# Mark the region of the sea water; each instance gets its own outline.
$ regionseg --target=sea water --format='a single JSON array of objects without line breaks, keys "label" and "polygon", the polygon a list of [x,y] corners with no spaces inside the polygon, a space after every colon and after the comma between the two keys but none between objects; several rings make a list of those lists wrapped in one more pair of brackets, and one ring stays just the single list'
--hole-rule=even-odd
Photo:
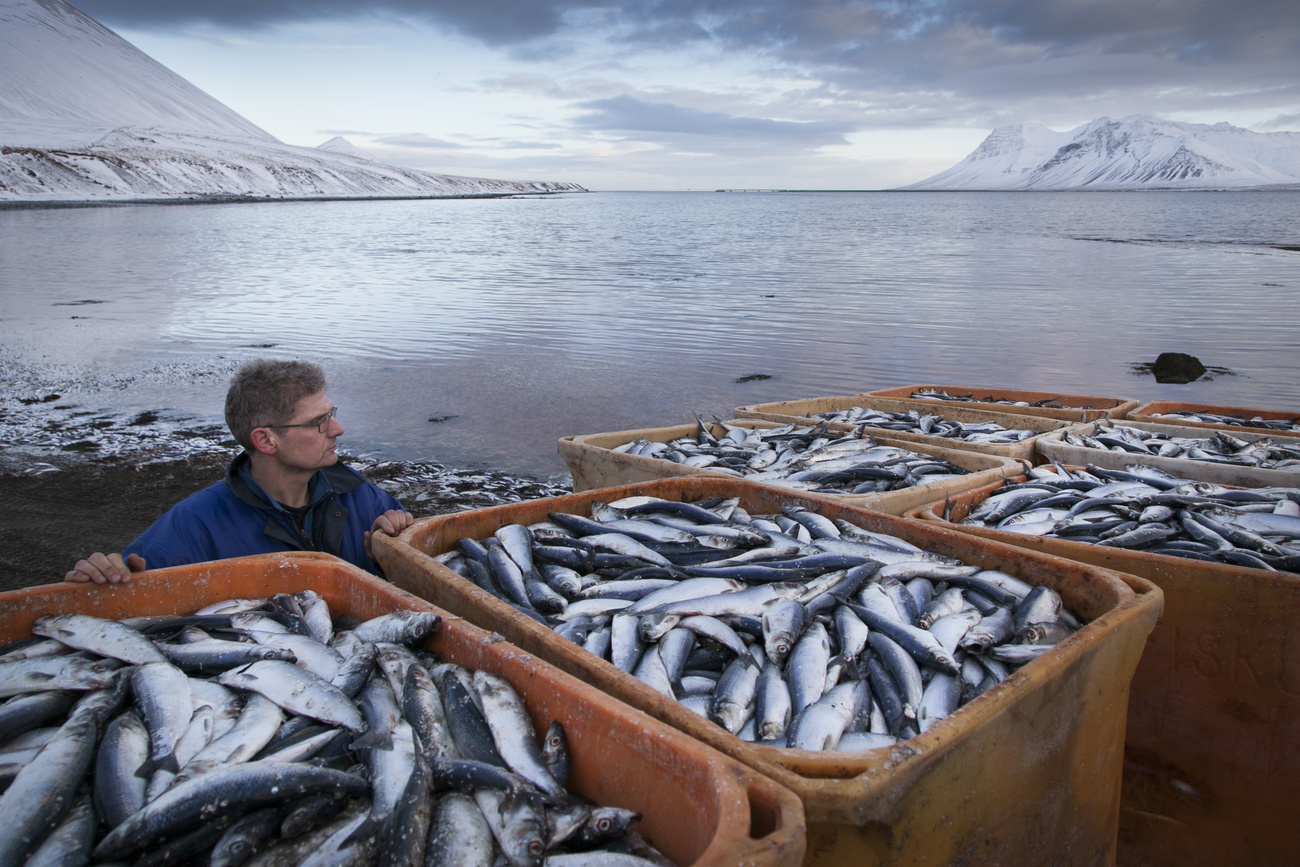
[{"label": "sea water", "polygon": [[[259,356],[309,359],[323,364],[353,453],[554,477],[565,472],[555,444],[564,435],[672,425],[729,414],[737,406],[929,382],[1300,410],[1300,194],[1283,192],[963,193],[573,193],[550,197],[457,200],[292,202],[0,210],[0,423],[27,425],[86,416],[218,426],[228,373],[242,360]],[[1191,353],[1221,373],[1189,385],[1162,385],[1133,369],[1166,351]]]}]

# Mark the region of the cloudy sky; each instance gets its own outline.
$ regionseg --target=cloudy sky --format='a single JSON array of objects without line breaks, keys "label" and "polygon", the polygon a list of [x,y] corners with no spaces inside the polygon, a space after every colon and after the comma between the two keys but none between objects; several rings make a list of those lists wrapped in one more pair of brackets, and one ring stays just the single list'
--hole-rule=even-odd
[{"label": "cloudy sky", "polygon": [[595,190],[752,188],[877,189],[919,181],[960,161],[997,125],[1035,121],[1061,131],[1105,115],[1149,114],[1171,120],[1205,123],[1225,121],[1261,132],[1300,129],[1300,7],[1297,0],[600,0],[115,0],[73,0],[75,4],[160,61],[287,143],[315,145],[339,134],[390,163],[463,175],[574,181]]}]

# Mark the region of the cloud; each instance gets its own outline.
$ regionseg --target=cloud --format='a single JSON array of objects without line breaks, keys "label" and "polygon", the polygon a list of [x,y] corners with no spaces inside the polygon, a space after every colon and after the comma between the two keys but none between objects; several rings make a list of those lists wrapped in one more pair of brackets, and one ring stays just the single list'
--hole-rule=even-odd
[{"label": "cloud", "polygon": [[420,134],[397,134],[395,135],[380,135],[373,138],[376,142],[395,147],[444,150],[455,149],[461,149],[466,146]]},{"label": "cloud", "polygon": [[246,30],[278,25],[323,20],[345,20],[369,17],[391,17],[438,23],[490,45],[509,45],[547,37],[561,28],[565,11],[589,5],[583,0],[382,0],[360,4],[352,0],[211,0],[201,3],[185,3],[172,0],[79,0],[77,5],[88,14],[111,25],[164,29],[182,25],[203,24]]},{"label": "cloud", "polygon": [[[203,3],[179,3],[174,0],[81,0],[81,8],[112,26],[168,29],[198,23],[244,31],[314,20],[391,19],[459,34],[537,65],[571,57],[570,80],[578,67],[602,60],[668,56],[707,67],[710,58],[746,58],[767,75],[808,80],[830,107],[817,118],[848,118],[862,126],[984,125],[1012,111],[1035,111],[1047,123],[1082,122],[1101,114],[1170,114],[1249,104],[1258,112],[1290,116],[1300,107],[1292,91],[1300,82],[1294,47],[1300,43],[1300,19],[1293,0],[896,0],[422,0],[207,0]],[[762,139],[833,141],[845,131],[808,126],[800,130],[760,118],[689,116],[690,109],[646,103],[600,103],[609,92],[589,92],[589,128],[625,128],[662,136],[708,135],[739,140],[747,122]],[[539,77],[529,85],[553,98],[574,83]],[[641,81],[641,90],[663,83]]]},{"label": "cloud", "polygon": [[201,22],[250,30],[277,23],[387,16],[439,23],[495,46],[535,41],[566,30],[603,31],[609,39],[670,47],[692,42],[714,42],[736,48],[769,48],[788,58],[852,56],[862,49],[885,49],[891,44],[922,46],[940,42],[952,31],[993,34],[1004,45],[1036,45],[1049,54],[1138,52],[1190,59],[1211,60],[1293,50],[1300,25],[1292,0],[1207,0],[1193,4],[1174,0],[1135,3],[1130,0],[764,0],[474,0],[373,0],[361,5],[352,0],[209,0],[203,3],[179,3],[174,0],[82,0],[78,5],[89,14],[110,22],[145,27]]},{"label": "cloud", "polygon": [[847,143],[846,135],[854,130],[854,124],[833,121],[797,122],[731,115],[723,112],[708,111],[661,102],[648,102],[626,94],[609,98],[589,101],[578,105],[587,112],[574,120],[576,126],[590,130],[616,132],[696,152],[702,146],[753,149],[777,147],[783,149],[805,150]]},{"label": "cloud", "polygon": [[1261,130],[1268,131],[1284,131],[1295,130],[1300,127],[1300,112],[1280,115],[1257,125]]},{"label": "cloud", "polygon": [[501,142],[498,146],[504,149],[547,150],[562,148],[562,145],[552,142],[511,140]]}]

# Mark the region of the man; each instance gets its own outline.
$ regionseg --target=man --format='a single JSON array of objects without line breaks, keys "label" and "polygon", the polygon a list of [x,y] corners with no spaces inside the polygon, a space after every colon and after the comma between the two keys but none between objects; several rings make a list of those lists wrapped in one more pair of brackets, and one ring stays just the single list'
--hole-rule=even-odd
[{"label": "man", "polygon": [[325,551],[378,575],[370,550],[370,537],[376,530],[395,537],[414,522],[397,500],[338,461],[335,444],[344,430],[325,391],[325,378],[320,366],[296,361],[256,360],[244,364],[233,377],[225,402],[225,422],[244,451],[231,462],[224,479],[194,494],[172,507],[120,554],[96,553],[81,561],[64,578],[71,582],[115,583],[128,581],[132,572],[245,555],[300,550]]}]

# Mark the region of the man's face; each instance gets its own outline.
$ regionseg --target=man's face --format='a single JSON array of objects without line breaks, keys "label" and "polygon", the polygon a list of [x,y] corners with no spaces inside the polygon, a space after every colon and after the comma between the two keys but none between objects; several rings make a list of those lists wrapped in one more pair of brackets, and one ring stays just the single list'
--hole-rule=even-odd
[{"label": "man's face", "polygon": [[[287,467],[295,469],[313,470],[334,464],[338,459],[336,452],[337,439],[344,431],[343,425],[335,418],[329,417],[334,405],[323,391],[300,399],[296,404],[295,413],[284,425],[301,425],[295,427],[277,426],[272,429],[279,447],[276,453],[278,460]],[[314,426],[304,426],[319,422],[319,428]]]}]

